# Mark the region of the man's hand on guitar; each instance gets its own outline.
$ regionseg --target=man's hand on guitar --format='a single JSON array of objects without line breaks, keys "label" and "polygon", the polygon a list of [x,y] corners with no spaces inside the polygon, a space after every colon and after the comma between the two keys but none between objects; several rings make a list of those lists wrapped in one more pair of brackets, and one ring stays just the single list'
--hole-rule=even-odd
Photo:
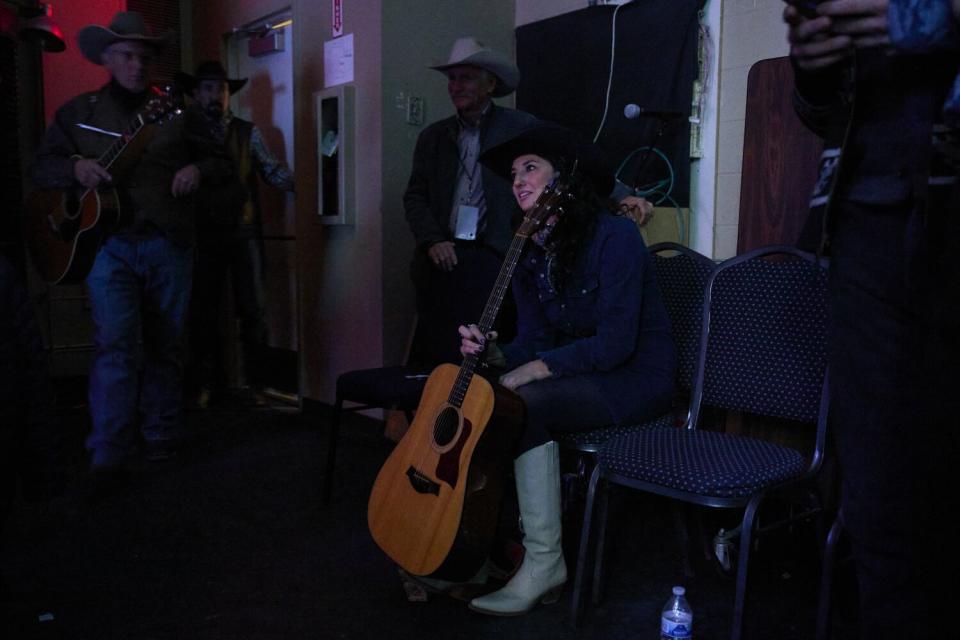
[{"label": "man's hand on guitar", "polygon": [[201,179],[200,169],[195,165],[191,164],[181,169],[175,174],[172,182],[171,193],[176,197],[178,197],[191,194],[199,188]]},{"label": "man's hand on guitar", "polygon": [[457,265],[457,257],[454,243],[450,241],[444,241],[433,244],[426,251],[431,262],[439,269],[446,272],[452,271]]},{"label": "man's hand on guitar", "polygon": [[83,186],[89,189],[93,189],[111,181],[113,176],[96,160],[83,158],[78,160],[74,164],[74,178]]},{"label": "man's hand on guitar", "polygon": [[552,374],[545,362],[541,359],[537,359],[520,366],[507,373],[500,376],[499,380],[500,384],[509,389],[513,390],[523,385],[539,380],[551,377]]}]

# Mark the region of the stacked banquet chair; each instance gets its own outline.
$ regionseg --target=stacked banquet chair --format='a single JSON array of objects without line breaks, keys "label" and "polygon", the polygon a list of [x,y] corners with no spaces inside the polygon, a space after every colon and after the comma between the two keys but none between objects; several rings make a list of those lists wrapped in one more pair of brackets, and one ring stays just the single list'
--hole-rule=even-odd
[{"label": "stacked banquet chair", "polygon": [[[677,375],[677,396],[680,403],[687,403],[693,387],[693,375],[699,348],[703,299],[707,280],[716,265],[711,259],[685,246],[670,241],[651,245],[648,249],[652,255],[656,279],[671,323],[671,334],[676,344],[678,360]],[[580,503],[597,452],[606,440],[616,436],[644,429],[675,426],[678,417],[673,410],[653,420],[639,424],[604,427],[587,431],[557,433],[556,438],[562,449],[577,456],[575,473],[564,475],[563,514],[573,516],[573,506]],[[684,565],[686,574],[691,573],[684,543]],[[677,518],[686,539],[685,528],[677,512]],[[575,520],[579,525],[579,515]]]},{"label": "stacked banquet chair", "polygon": [[[689,419],[684,428],[640,430],[608,439],[597,453],[597,462],[589,482],[575,578],[571,617],[574,626],[579,620],[598,490],[601,496],[594,554],[593,601],[599,601],[607,517],[607,493],[611,483],[701,506],[743,509],[731,638],[738,640],[742,634],[750,550],[754,534],[759,532],[757,514],[763,500],[775,496],[794,498],[804,509],[763,528],[818,516],[822,512],[817,480],[826,441],[826,406],[827,280],[825,263],[790,246],[764,247],[721,263],[709,277],[704,302],[702,332]],[[700,429],[706,406],[781,419],[814,436],[813,452],[805,455],[796,449],[752,436]]]}]

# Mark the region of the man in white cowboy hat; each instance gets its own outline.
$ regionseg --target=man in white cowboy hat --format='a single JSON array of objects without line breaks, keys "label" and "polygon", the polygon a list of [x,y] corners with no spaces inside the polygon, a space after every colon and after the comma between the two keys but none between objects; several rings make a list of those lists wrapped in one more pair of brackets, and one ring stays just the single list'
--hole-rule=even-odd
[{"label": "man in white cowboy hat", "polygon": [[[106,67],[112,78],[103,88],[77,96],[60,108],[45,135],[30,174],[38,187],[91,189],[116,188],[120,204],[120,221],[102,243],[86,281],[95,329],[95,353],[88,387],[93,430],[87,440],[95,486],[112,483],[123,474],[124,463],[136,447],[138,425],[149,456],[163,457],[181,437],[181,344],[191,287],[195,226],[192,194],[203,181],[227,179],[234,170],[225,155],[215,156],[216,143],[189,129],[183,118],[174,116],[162,125],[152,124],[148,144],[121,169],[103,167],[98,160],[130,126],[154,94],[149,85],[151,60],[171,37],[151,34],[140,15],[133,12],[118,12],[108,27],[87,26],[78,34],[79,49],[90,62]],[[142,361],[137,346],[142,331]]]},{"label": "man in white cowboy hat", "polygon": [[[455,328],[464,321],[476,321],[494,284],[503,257],[512,239],[511,218],[516,209],[510,183],[477,163],[481,151],[508,139],[537,120],[529,114],[494,104],[492,98],[511,94],[519,82],[519,70],[508,57],[487,47],[473,36],[456,39],[447,63],[432,67],[447,76],[448,92],[457,114],[426,126],[417,140],[409,182],[404,197],[405,214],[417,244],[412,267],[419,316],[418,333],[411,356],[411,361],[439,361],[459,358],[459,348]],[[424,345],[421,335],[431,336],[432,345]]]},{"label": "man in white cowboy hat", "polygon": [[[229,78],[222,64],[214,59],[199,63],[193,76],[181,72],[177,78],[186,93],[191,94],[211,135],[223,144],[237,171],[236,178],[221,184],[203,185],[197,195],[197,258],[190,315],[190,333],[193,362],[192,382],[198,408],[207,408],[213,390],[224,385],[225,379],[219,345],[220,302],[228,271],[240,320],[246,382],[255,389],[263,381],[256,378],[265,365],[263,355],[267,340],[267,327],[264,314],[263,262],[261,252],[262,238],[257,175],[273,187],[286,191],[294,191],[294,176],[267,147],[259,129],[254,123],[234,116],[229,107],[230,97],[246,85],[247,78]],[[264,402],[257,391],[251,391],[245,399],[255,403]]]}]

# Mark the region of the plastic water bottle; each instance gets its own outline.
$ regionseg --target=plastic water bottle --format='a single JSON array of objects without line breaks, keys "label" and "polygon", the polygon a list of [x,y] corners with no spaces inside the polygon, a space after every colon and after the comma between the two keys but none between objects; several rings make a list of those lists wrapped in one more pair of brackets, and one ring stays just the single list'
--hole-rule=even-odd
[{"label": "plastic water bottle", "polygon": [[685,588],[681,586],[676,586],[672,589],[673,594],[662,609],[660,640],[692,639],[693,621],[693,613],[685,596]]}]

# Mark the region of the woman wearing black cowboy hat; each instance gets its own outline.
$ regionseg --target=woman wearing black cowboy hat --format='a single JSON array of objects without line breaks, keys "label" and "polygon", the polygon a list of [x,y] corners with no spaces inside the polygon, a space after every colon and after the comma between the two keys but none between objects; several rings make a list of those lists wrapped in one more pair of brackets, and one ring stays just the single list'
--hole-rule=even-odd
[{"label": "woman wearing black cowboy hat", "polygon": [[509,344],[497,349],[494,334],[482,336],[475,325],[460,328],[462,354],[486,351],[490,363],[504,366],[500,382],[520,395],[526,406],[525,428],[517,449],[514,465],[519,507],[523,525],[525,554],[520,567],[504,588],[471,601],[470,609],[494,615],[520,615],[538,604],[556,601],[567,576],[561,545],[559,451],[551,433],[589,430],[609,425],[641,422],[663,414],[671,405],[676,367],[675,349],[670,335],[668,317],[654,279],[651,260],[634,221],[609,213],[617,207],[599,196],[612,190],[613,177],[596,148],[581,141],[573,131],[554,125],[539,125],[484,153],[479,161],[512,181],[514,195],[522,211],[531,211],[547,184],[565,185],[573,199],[546,221],[522,256],[512,283],[518,314],[517,338]]}]

